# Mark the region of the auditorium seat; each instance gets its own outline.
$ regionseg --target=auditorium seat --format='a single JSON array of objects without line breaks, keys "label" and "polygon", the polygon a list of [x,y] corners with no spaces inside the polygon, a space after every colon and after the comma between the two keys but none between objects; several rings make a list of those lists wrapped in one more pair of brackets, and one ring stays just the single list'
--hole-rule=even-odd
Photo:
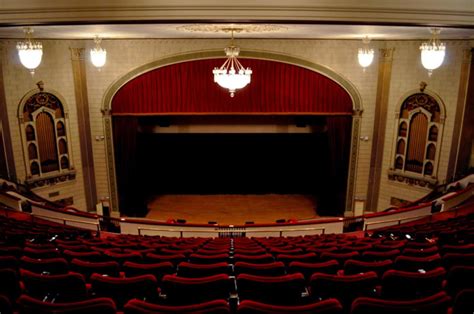
[{"label": "auditorium seat", "polygon": [[[181,254],[185,256],[188,256],[194,252],[192,249],[188,249],[170,248],[163,248],[158,252],[161,254],[167,255],[166,254],[170,255]],[[152,253],[154,252],[149,252]]]},{"label": "auditorium seat", "polygon": [[285,275],[285,265],[281,262],[264,263],[260,264],[258,263],[236,262],[234,266],[234,271],[236,276],[240,274],[247,274],[259,276],[281,276]]},{"label": "auditorium seat", "polygon": [[264,248],[258,247],[253,248],[253,249],[249,247],[242,247],[240,248],[234,248],[234,254],[249,255],[258,255],[265,254],[266,252],[266,250]]},{"label": "auditorium seat", "polygon": [[304,251],[300,248],[287,248],[289,249],[284,248],[274,247],[275,248],[270,248],[269,253],[273,254],[275,256],[282,254],[291,255],[300,255],[304,253]]},{"label": "auditorium seat", "polygon": [[440,292],[436,294],[422,299],[406,300],[401,301],[399,300],[387,300],[375,298],[362,297],[355,299],[352,305],[350,314],[446,314],[452,299],[444,292]]},{"label": "auditorium seat", "polygon": [[25,288],[26,294],[41,300],[45,300],[57,302],[69,302],[78,301],[86,299],[87,295],[85,280],[83,276],[77,273],[73,273],[54,275],[42,275],[25,270],[21,270],[21,277]]},{"label": "auditorium seat", "polygon": [[[222,249],[209,249],[201,248],[197,250],[196,249],[195,253],[201,255],[212,255],[227,254],[229,253],[229,249],[226,248]],[[191,253],[193,253],[192,250]]]},{"label": "auditorium seat", "polygon": [[79,259],[84,261],[97,262],[103,262],[109,260],[108,258],[103,255],[99,252],[95,251],[74,251],[66,250],[62,253],[63,257],[64,257],[70,261],[73,259]]},{"label": "auditorium seat", "polygon": [[148,300],[154,300],[158,299],[157,280],[153,275],[145,275],[129,278],[116,278],[97,274],[93,274],[90,279],[92,292],[95,297],[107,297],[113,299],[118,308],[121,309],[126,302],[134,298],[145,298]]},{"label": "auditorium seat", "polygon": [[60,253],[58,249],[52,248],[40,249],[28,247],[25,247],[23,251],[23,255],[26,256],[36,259],[41,259],[56,258],[60,257]]},{"label": "auditorium seat", "polygon": [[371,262],[387,260],[393,260],[402,253],[397,249],[393,249],[395,250],[379,251],[375,251],[369,250],[362,253],[362,259],[366,261],[371,261]]},{"label": "auditorium seat", "polygon": [[9,298],[5,296],[0,294],[0,313],[3,314],[12,314],[13,312],[12,302],[9,299]]},{"label": "auditorium seat", "polygon": [[0,256],[0,269],[9,269],[18,270],[19,266],[19,262],[17,258],[13,256]]},{"label": "auditorium seat", "polygon": [[446,271],[441,267],[422,273],[418,272],[410,272],[394,270],[389,270],[382,276],[382,297],[390,299],[412,299],[425,297],[441,291]]},{"label": "auditorium seat", "polygon": [[20,258],[22,255],[23,257],[23,250],[21,247],[15,246],[0,246],[0,256],[13,256],[17,258]]},{"label": "auditorium seat", "polygon": [[119,277],[119,265],[116,261],[102,262],[93,262],[85,261],[78,259],[73,259],[70,264],[71,270],[72,270],[81,274],[85,277],[86,281],[89,281],[92,274],[96,273],[102,275],[106,275],[115,277]]},{"label": "auditorium seat", "polygon": [[394,262],[393,268],[397,270],[407,271],[411,271],[415,272],[421,270],[428,271],[441,266],[441,258],[439,254],[434,254],[434,255],[422,257],[400,256],[397,257]]},{"label": "auditorium seat", "polygon": [[318,302],[302,305],[273,305],[249,300],[245,300],[239,304],[237,311],[238,314],[285,314],[289,313],[308,314],[342,314],[342,306],[337,299],[329,299]]},{"label": "auditorium seat", "polygon": [[[452,310],[452,314],[470,314],[474,313],[474,289],[464,289],[459,292],[456,296],[454,301],[454,305]],[[471,285],[472,287],[472,283],[471,281]]]},{"label": "auditorium seat", "polygon": [[295,261],[290,263],[288,269],[288,273],[302,273],[308,283],[313,273],[337,274],[337,271],[341,268],[337,260],[329,260],[324,262],[313,262],[311,263]]},{"label": "auditorium seat", "polygon": [[228,275],[222,274],[198,278],[191,278],[181,277],[174,275],[164,275],[162,282],[162,291],[166,296],[166,300],[169,304],[178,305],[186,305],[219,299],[228,299],[230,294],[234,288],[233,286],[233,282]]},{"label": "auditorium seat", "polygon": [[159,313],[163,314],[168,313],[195,313],[218,314],[227,314],[231,313],[228,302],[225,300],[214,300],[201,303],[197,304],[172,306],[174,305],[162,305],[150,303],[137,299],[133,299],[128,302],[124,307],[124,314],[140,314]]},{"label": "auditorium seat", "polygon": [[393,263],[390,259],[378,261],[370,262],[372,261],[364,261],[354,260],[350,259],[345,262],[344,267],[344,275],[352,275],[372,271],[377,274],[380,279],[385,272],[392,267]]},{"label": "auditorium seat", "polygon": [[254,255],[250,255],[236,254],[233,256],[234,262],[238,262],[257,263],[271,263],[275,261],[273,256],[272,255],[267,253],[268,254]]},{"label": "auditorium seat", "polygon": [[52,303],[41,301],[26,295],[21,295],[17,302],[19,306],[19,314],[26,314],[80,314],[84,313],[91,314],[116,314],[116,307],[112,299],[106,298],[96,298],[77,302],[59,303],[58,302]]},{"label": "auditorium seat", "polygon": [[443,246],[441,246],[441,250],[442,254],[451,253],[456,253],[469,254],[474,253],[474,243],[470,243],[468,244],[460,244],[451,245],[447,244]]},{"label": "auditorium seat", "polygon": [[470,266],[474,265],[474,253],[446,253],[442,258],[442,263],[446,270],[448,270],[455,266]]},{"label": "auditorium seat", "polygon": [[148,253],[145,257],[144,262],[147,263],[171,262],[175,267],[181,262],[186,260],[185,256],[181,254],[177,254],[169,255],[161,254]]},{"label": "auditorium seat", "polygon": [[344,265],[345,261],[351,259],[356,259],[360,256],[358,252],[337,253],[335,253],[337,252],[323,252],[320,257],[321,261],[333,260],[337,260],[338,261],[340,265]]},{"label": "auditorium seat", "polygon": [[181,277],[195,278],[213,276],[213,275],[224,274],[231,275],[232,271],[232,267],[226,262],[222,262],[210,264],[196,264],[188,262],[181,262],[178,266],[177,275]]},{"label": "auditorium seat", "polygon": [[455,297],[458,292],[464,289],[474,289],[474,266],[453,266],[449,271],[447,275],[446,285],[445,290],[450,296]]},{"label": "auditorium seat", "polygon": [[110,249],[104,252],[104,255],[110,259],[108,260],[111,260],[117,262],[121,265],[127,261],[132,262],[138,262],[142,261],[142,256],[140,253],[136,252],[126,252],[118,250],[114,250]]},{"label": "auditorium seat", "polygon": [[225,253],[224,254],[210,255],[203,255],[194,253],[189,256],[189,260],[191,263],[198,264],[211,264],[224,262],[228,262],[229,260],[229,254]]},{"label": "auditorium seat", "polygon": [[0,295],[2,295],[9,299],[9,301],[13,304],[17,297],[20,295],[21,291],[19,280],[19,276],[18,276],[17,272],[11,269],[0,269]]},{"label": "auditorium seat", "polygon": [[83,244],[62,244],[58,243],[57,246],[62,252],[67,251],[65,250],[76,252],[89,252],[91,251],[88,246],[87,246]]},{"label": "auditorium seat", "polygon": [[121,269],[125,274],[126,277],[133,277],[150,274],[154,276],[159,283],[163,276],[167,274],[171,274],[175,273],[175,268],[173,264],[169,262],[164,262],[149,264],[145,264],[126,261],[123,265]]},{"label": "auditorium seat", "polygon": [[302,294],[305,290],[305,283],[304,276],[300,273],[296,273],[283,276],[258,276],[246,274],[241,274],[237,276],[238,295],[241,300],[252,300],[271,304],[290,305],[295,305],[302,302]]},{"label": "auditorium seat", "polygon": [[66,274],[69,270],[69,266],[67,261],[63,258],[39,259],[33,259],[24,255],[20,260],[20,267],[27,270],[41,274],[41,273],[56,274]]},{"label": "auditorium seat", "polygon": [[430,256],[435,254],[438,253],[438,249],[435,245],[427,248],[413,248],[407,247],[403,250],[402,254],[403,256],[422,257]]},{"label": "auditorium seat", "polygon": [[312,299],[318,300],[330,298],[335,298],[339,299],[345,308],[348,308],[354,299],[361,296],[375,296],[378,279],[376,272],[367,272],[367,273],[352,275],[333,275],[320,273],[316,273],[311,276],[310,283],[310,290]]},{"label": "auditorium seat", "polygon": [[312,262],[316,262],[317,260],[317,255],[313,252],[309,252],[311,253],[299,254],[278,254],[276,260],[279,261],[283,262],[284,264],[288,266],[291,262],[295,261],[311,263]]}]

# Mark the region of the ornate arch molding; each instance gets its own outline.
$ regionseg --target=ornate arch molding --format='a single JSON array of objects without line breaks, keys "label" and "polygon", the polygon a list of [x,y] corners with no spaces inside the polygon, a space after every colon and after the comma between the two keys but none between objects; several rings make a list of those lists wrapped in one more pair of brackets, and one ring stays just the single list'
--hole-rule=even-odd
[{"label": "ornate arch molding", "polygon": [[[351,82],[341,75],[328,67],[306,60],[286,55],[268,52],[246,50],[240,53],[240,58],[250,58],[281,62],[305,68],[309,70],[317,72],[327,77],[341,86],[351,97],[353,108],[352,138],[351,143],[349,168],[346,199],[346,211],[352,211],[355,191],[356,171],[358,156],[360,124],[361,115],[363,111],[362,104],[362,99],[358,91]],[[204,59],[223,58],[222,50],[212,50],[175,55],[148,63],[134,69],[120,78],[110,85],[106,91],[102,100],[102,108],[106,146],[106,155],[108,171],[108,178],[111,206],[113,211],[117,214],[118,210],[118,203],[117,184],[115,174],[115,168],[111,112],[112,100],[121,87],[131,80],[145,73],[158,68],[182,62]]]},{"label": "ornate arch molding", "polygon": [[[56,184],[62,182],[75,179],[76,173],[74,166],[74,161],[71,141],[72,139],[70,128],[69,116],[69,112],[66,100],[58,91],[44,87],[44,83],[41,81],[37,83],[38,88],[33,89],[27,92],[20,100],[17,114],[22,142],[22,148],[26,177],[25,183],[33,188]],[[59,118],[57,122],[62,124],[65,129],[64,135],[60,135],[57,130],[55,131],[57,143],[66,141],[66,151],[65,156],[68,162],[66,169],[59,165],[59,170],[37,175],[32,175],[30,168],[30,162],[27,146],[31,144],[27,138],[26,129],[27,125],[36,125],[33,121],[25,121],[24,116],[25,105],[32,96],[43,93],[53,95],[60,102],[64,117]],[[35,112],[44,112],[54,116],[54,110],[41,105]],[[37,141],[37,135],[35,131],[35,138],[34,145],[39,149]],[[58,146],[58,160],[61,165],[60,150]]]},{"label": "ornate arch molding", "polygon": [[[389,179],[394,181],[403,182],[412,185],[417,185],[423,187],[434,187],[439,181],[439,172],[440,155],[442,148],[442,140],[446,115],[446,107],[444,102],[438,94],[431,90],[425,88],[427,85],[421,86],[420,84],[420,89],[412,89],[403,94],[397,101],[394,119],[395,119],[395,127],[393,132],[392,149],[390,158],[391,162],[388,174]],[[433,173],[431,176],[409,172],[397,170],[394,165],[397,158],[396,154],[399,135],[399,125],[403,119],[400,118],[401,108],[407,99],[417,94],[425,94],[428,96],[432,97],[439,107],[439,122],[437,125],[438,132],[435,146],[436,150],[435,157],[433,161],[434,165]],[[411,116],[416,112],[422,112],[428,117],[432,115],[423,107],[419,107],[411,112],[408,120],[410,121]]]}]

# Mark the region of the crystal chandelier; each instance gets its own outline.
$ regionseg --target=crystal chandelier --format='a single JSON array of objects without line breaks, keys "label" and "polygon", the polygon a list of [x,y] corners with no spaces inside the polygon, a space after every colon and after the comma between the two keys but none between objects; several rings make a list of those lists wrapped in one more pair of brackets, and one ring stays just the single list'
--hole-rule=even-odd
[{"label": "crystal chandelier", "polygon": [[214,76],[214,81],[220,86],[229,90],[231,97],[234,97],[235,91],[244,87],[250,83],[251,79],[252,70],[249,68],[244,68],[238,60],[237,57],[239,54],[241,48],[234,46],[233,39],[234,41],[233,33],[236,29],[231,29],[231,42],[230,46],[224,49],[227,59],[224,63],[220,68],[214,68],[213,72]]},{"label": "crystal chandelier", "polygon": [[367,35],[363,40],[364,46],[363,48],[359,48],[358,51],[358,60],[361,67],[363,66],[364,72],[366,67],[370,66],[373,60],[374,56],[374,50],[369,48],[368,45],[370,42],[370,40]]},{"label": "crystal chandelier", "polygon": [[430,31],[432,33],[432,37],[429,42],[425,42],[420,46],[421,54],[421,61],[424,68],[428,70],[428,75],[431,76],[433,70],[438,68],[443,62],[445,54],[445,44],[439,42],[438,36],[441,30],[438,28],[431,28]]},{"label": "crystal chandelier", "polygon": [[25,36],[25,40],[17,43],[16,49],[17,48],[20,60],[23,66],[30,70],[29,71],[33,76],[36,68],[40,65],[42,58],[43,53],[42,48],[42,42],[32,41],[32,36],[33,30],[30,28],[24,28]]},{"label": "crystal chandelier", "polygon": [[106,53],[107,55],[106,49],[105,49],[100,46],[101,40],[98,35],[96,35],[94,41],[96,45],[95,46],[95,47],[90,50],[91,61],[94,66],[100,70],[105,64],[106,62]]}]

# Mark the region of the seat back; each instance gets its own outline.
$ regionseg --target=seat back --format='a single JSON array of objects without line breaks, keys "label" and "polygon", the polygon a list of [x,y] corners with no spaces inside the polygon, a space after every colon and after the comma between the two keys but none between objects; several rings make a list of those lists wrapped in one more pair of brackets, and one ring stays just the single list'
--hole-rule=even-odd
[{"label": "seat back", "polygon": [[264,263],[260,264],[256,263],[236,262],[234,268],[235,275],[243,274],[247,274],[261,276],[280,276],[285,275],[285,265],[281,262]]},{"label": "seat back", "polygon": [[302,305],[296,305],[290,306],[286,305],[272,305],[249,300],[245,300],[240,303],[237,310],[237,314],[255,314],[259,313],[264,314],[288,314],[292,313],[305,314],[342,314],[342,306],[337,299],[328,299],[322,301],[310,304]]},{"label": "seat back", "polygon": [[447,279],[446,288],[447,293],[454,298],[458,292],[464,289],[469,289],[473,287],[474,279],[474,266],[453,266],[449,271],[447,275]]},{"label": "seat back", "polygon": [[393,270],[389,270],[383,275],[382,282],[382,294],[384,298],[395,299],[412,299],[425,297],[441,291],[443,281],[447,271],[440,267],[424,273]]},{"label": "seat back", "polygon": [[33,259],[24,255],[20,260],[20,267],[27,270],[38,273],[61,274],[66,274],[69,270],[69,266],[67,262],[64,258],[38,259]]},{"label": "seat back", "polygon": [[197,264],[186,262],[181,262],[178,267],[177,275],[181,277],[196,278],[202,277],[206,277],[221,274],[231,274],[231,267],[227,262],[223,262],[210,264]]},{"label": "seat back", "polygon": [[93,293],[99,297],[107,297],[113,299],[119,309],[121,309],[126,302],[134,298],[145,298],[152,300],[157,299],[157,279],[152,275],[145,275],[129,278],[117,278],[99,275],[100,274],[93,274],[90,279]]},{"label": "seat back", "polygon": [[256,264],[257,263],[270,263],[275,261],[273,256],[271,254],[251,255],[235,254],[234,257],[234,261],[237,262],[244,262]]},{"label": "seat back", "polygon": [[344,307],[348,308],[353,300],[357,297],[362,296],[374,296],[376,287],[378,280],[377,274],[374,272],[361,273],[363,274],[337,276],[339,275],[333,275],[318,273],[313,274],[310,280],[311,296],[314,299],[336,298],[340,300]]},{"label": "seat back", "polygon": [[77,273],[73,273],[54,275],[43,275],[31,272],[26,270],[22,270],[21,273],[22,280],[25,287],[26,294],[38,299],[59,302],[65,302],[78,301],[86,299],[87,295],[85,280],[83,276]]},{"label": "seat back", "polygon": [[224,274],[198,278],[188,278],[171,275],[164,275],[162,282],[162,292],[166,295],[168,303],[176,305],[186,305],[218,299],[227,299],[233,288],[232,282],[228,275]]},{"label": "seat back", "polygon": [[19,296],[21,291],[19,283],[19,279],[17,274],[15,270],[11,269],[0,269],[0,295],[5,295],[12,303]]},{"label": "seat back", "polygon": [[96,298],[78,302],[58,303],[43,302],[39,300],[26,295],[22,295],[17,302],[20,311],[19,312],[23,314],[49,314],[53,313],[60,314],[80,314],[84,313],[91,314],[116,314],[116,307],[112,299],[106,298]]},{"label": "seat back", "polygon": [[340,266],[337,260],[328,260],[328,261],[316,263],[312,263],[296,261],[289,263],[289,273],[302,273],[308,282],[314,273],[336,274],[340,267]]},{"label": "seat back", "polygon": [[123,272],[125,273],[126,277],[134,277],[149,274],[154,275],[158,282],[161,281],[162,277],[167,274],[171,274],[175,272],[175,268],[171,262],[165,262],[149,264],[136,263],[132,262],[125,262],[122,267]]},{"label": "seat back", "polygon": [[245,274],[241,274],[237,276],[237,283],[239,298],[243,300],[252,300],[272,304],[287,304],[285,305],[298,304],[301,300],[302,293],[305,289],[305,283],[304,276],[300,273],[293,274],[282,276],[257,276]]},{"label": "seat back", "polygon": [[423,257],[399,256],[395,260],[393,267],[397,270],[408,271],[412,271],[416,272],[420,270],[428,271],[441,266],[441,258],[439,254],[435,254],[435,255]]},{"label": "seat back", "polygon": [[385,260],[377,261],[374,262],[366,261],[351,260],[347,260],[344,265],[344,275],[351,275],[368,272],[369,271],[373,271],[381,278],[385,271],[391,268],[393,263],[390,259]]},{"label": "seat back", "polygon": [[282,262],[286,265],[288,265],[292,262],[294,261],[305,262],[316,262],[317,260],[317,255],[313,252],[309,252],[311,253],[301,254],[278,254],[277,256],[277,260]]},{"label": "seat back", "polygon": [[[464,289],[466,290],[461,290],[456,297],[454,303],[452,314],[471,314],[473,313],[474,305],[474,289]],[[472,283],[471,286],[472,288]]]},{"label": "seat back", "polygon": [[446,314],[452,299],[443,292],[441,292],[425,298],[404,301],[396,300],[397,301],[363,297],[358,298],[353,302],[350,314]]},{"label": "seat back", "polygon": [[124,308],[124,313],[127,314],[170,313],[195,313],[218,314],[229,314],[230,310],[229,305],[226,300],[214,300],[197,304],[189,305],[180,305],[176,306],[170,305],[161,305],[149,303],[138,299],[133,299],[126,304]]},{"label": "seat back", "polygon": [[224,254],[206,255],[208,254],[204,255],[194,253],[189,256],[189,259],[191,263],[198,264],[212,264],[224,262],[228,262],[229,258],[229,254],[225,253]]},{"label": "seat back", "polygon": [[119,265],[116,261],[102,262],[95,262],[85,261],[78,259],[73,259],[71,262],[71,270],[79,273],[83,275],[88,282],[92,274],[97,273],[101,275],[106,275],[115,277],[119,277]]}]

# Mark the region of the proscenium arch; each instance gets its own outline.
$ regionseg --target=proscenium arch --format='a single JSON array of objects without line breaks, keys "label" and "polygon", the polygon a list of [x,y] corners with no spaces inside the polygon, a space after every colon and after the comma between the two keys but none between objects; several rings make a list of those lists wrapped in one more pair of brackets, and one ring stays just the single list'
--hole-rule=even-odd
[{"label": "proscenium arch", "polygon": [[[240,53],[239,58],[245,58],[260,59],[285,63],[308,69],[323,75],[340,85],[349,95],[352,101],[353,108],[352,131],[349,161],[346,198],[346,212],[352,211],[354,202],[355,190],[356,172],[358,157],[360,125],[360,120],[363,109],[361,96],[353,84],[341,75],[328,67],[306,60],[286,55],[268,52],[246,50]],[[123,76],[110,85],[106,91],[102,100],[102,108],[106,146],[106,154],[108,178],[110,198],[110,205],[114,214],[118,216],[118,200],[114,153],[111,110],[113,97],[120,89],[123,86],[133,79],[147,72],[166,66],[183,62],[196,60],[220,58],[225,59],[221,50],[211,50],[175,55],[148,63],[134,69]]]}]

